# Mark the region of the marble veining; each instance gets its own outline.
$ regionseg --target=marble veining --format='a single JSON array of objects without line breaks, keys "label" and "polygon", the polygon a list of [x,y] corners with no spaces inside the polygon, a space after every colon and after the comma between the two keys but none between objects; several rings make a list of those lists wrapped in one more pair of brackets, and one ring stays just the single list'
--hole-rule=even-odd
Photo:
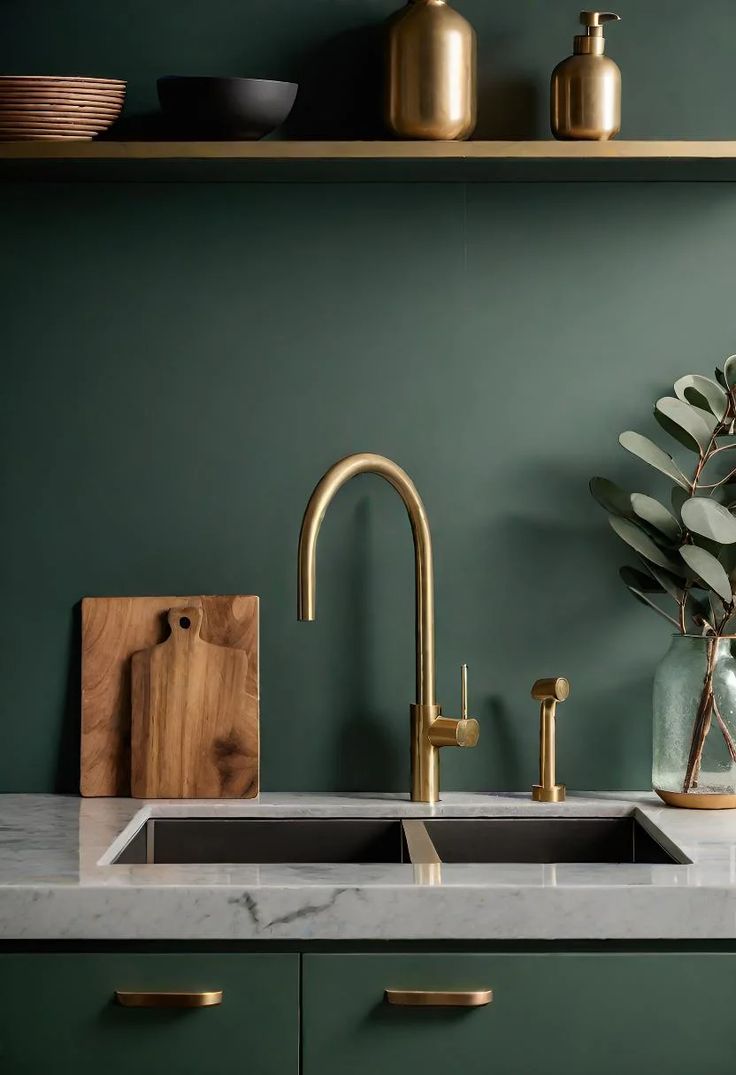
[{"label": "marble veining", "polygon": [[[94,799],[47,795],[0,795],[0,940],[143,940],[411,940],[736,939],[736,811],[708,812],[671,810],[650,794],[577,795],[558,805],[535,804],[525,794],[447,793],[435,807],[415,804],[396,794],[264,794],[255,800],[233,802]],[[353,817],[620,816],[632,813],[692,861],[684,865],[608,864],[442,864],[440,877],[408,864],[214,865],[112,865],[115,856],[148,817]]]}]

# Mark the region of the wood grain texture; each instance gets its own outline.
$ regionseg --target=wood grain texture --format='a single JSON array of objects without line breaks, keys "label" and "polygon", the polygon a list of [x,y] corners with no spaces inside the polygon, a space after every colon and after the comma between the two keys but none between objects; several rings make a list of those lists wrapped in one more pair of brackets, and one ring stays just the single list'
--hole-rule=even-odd
[{"label": "wood grain texture", "polygon": [[[167,616],[170,609],[195,606],[203,610],[201,638],[206,642],[243,651],[248,657],[246,710],[249,722],[258,731],[259,709],[259,600],[257,596],[190,596],[87,598],[82,601],[82,663],[81,794],[87,796],[125,796],[130,794],[131,680],[131,658],[135,652],[150,648],[164,641],[169,632]],[[256,767],[255,789],[248,794],[257,794],[258,778]]]},{"label": "wood grain texture", "polygon": [[196,798],[249,797],[257,794],[258,756],[258,728],[248,711],[247,687],[248,657],[244,651],[207,643],[199,637],[204,613],[199,606],[172,609],[167,617],[171,634],[162,644],[133,654],[131,665],[131,788],[134,798]]}]

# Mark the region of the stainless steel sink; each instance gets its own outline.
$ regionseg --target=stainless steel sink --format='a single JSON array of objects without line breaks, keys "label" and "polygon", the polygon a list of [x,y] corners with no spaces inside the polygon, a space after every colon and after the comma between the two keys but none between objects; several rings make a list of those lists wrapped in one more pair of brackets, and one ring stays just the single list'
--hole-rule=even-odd
[{"label": "stainless steel sink", "polygon": [[442,863],[625,863],[680,864],[688,861],[684,856],[676,857],[674,848],[668,849],[633,816],[618,817],[496,818],[426,820],[425,827]]},{"label": "stainless steel sink", "polygon": [[645,828],[635,816],[585,818],[581,817],[426,819],[350,819],[152,818],[141,827],[113,862],[120,864],[173,863],[182,864],[225,863],[231,864],[320,863],[625,863],[680,864],[689,860]]},{"label": "stainless steel sink", "polygon": [[401,820],[361,819],[154,819],[147,821],[116,859],[115,863],[241,863],[399,863],[409,861]]}]

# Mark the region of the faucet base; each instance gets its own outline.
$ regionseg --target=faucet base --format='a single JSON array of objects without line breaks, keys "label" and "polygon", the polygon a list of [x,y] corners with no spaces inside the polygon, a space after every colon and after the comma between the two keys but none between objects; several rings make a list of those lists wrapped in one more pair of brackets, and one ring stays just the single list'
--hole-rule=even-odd
[{"label": "faucet base", "polygon": [[413,704],[410,706],[411,782],[411,801],[433,804],[440,800],[439,748],[434,746],[430,740],[430,730],[432,725],[441,715],[441,706]]},{"label": "faucet base", "polygon": [[557,784],[546,786],[536,784],[532,786],[532,799],[537,802],[550,803],[560,803],[565,801],[566,797],[566,786]]}]

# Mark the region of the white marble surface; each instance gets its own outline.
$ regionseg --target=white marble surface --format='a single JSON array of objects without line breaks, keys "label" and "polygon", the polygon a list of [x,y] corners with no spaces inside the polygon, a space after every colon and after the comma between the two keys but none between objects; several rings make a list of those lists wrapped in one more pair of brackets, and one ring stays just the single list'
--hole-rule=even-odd
[{"label": "white marble surface", "polygon": [[[144,802],[126,799],[85,799],[46,795],[0,795],[0,939],[141,940],[308,940],[736,939],[736,813],[669,810],[650,794],[571,796],[566,804],[551,806],[532,803],[526,795],[448,793],[432,808],[392,795],[265,794],[248,802]],[[692,860],[689,865],[535,864],[441,865],[439,878],[411,865],[112,865],[113,857],[147,818],[187,816],[342,817],[612,816],[634,813]]]}]

